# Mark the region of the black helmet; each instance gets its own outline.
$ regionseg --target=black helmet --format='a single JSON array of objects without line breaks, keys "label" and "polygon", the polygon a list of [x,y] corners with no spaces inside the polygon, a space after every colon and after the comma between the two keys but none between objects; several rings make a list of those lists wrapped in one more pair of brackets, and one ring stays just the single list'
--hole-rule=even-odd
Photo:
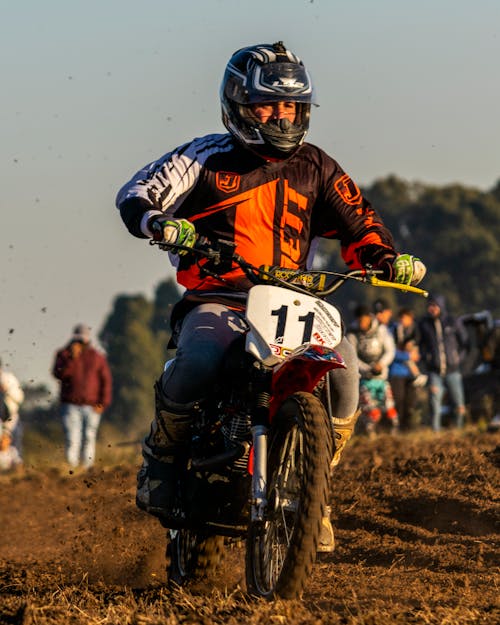
[{"label": "black helmet", "polygon": [[[282,41],[274,44],[264,44],[243,48],[234,53],[227,65],[220,90],[223,123],[232,135],[245,147],[265,158],[278,159],[288,159],[303,142],[309,126],[310,107],[313,102],[313,88],[310,76],[300,59],[285,47]],[[263,123],[255,116],[250,105],[257,103],[266,103],[279,101],[295,102],[297,109],[294,124],[287,119],[271,120],[267,123]]]}]

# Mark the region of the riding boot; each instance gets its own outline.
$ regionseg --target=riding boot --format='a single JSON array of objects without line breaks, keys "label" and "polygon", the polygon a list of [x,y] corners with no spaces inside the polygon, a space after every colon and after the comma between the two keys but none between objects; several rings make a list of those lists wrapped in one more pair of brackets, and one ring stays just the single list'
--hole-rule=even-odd
[{"label": "riding boot", "polygon": [[162,391],[161,385],[158,381],[155,385],[155,415],[149,434],[145,437],[142,446],[143,463],[137,475],[137,484],[136,505],[141,509],[159,518],[172,529],[183,520],[181,493],[182,482],[186,469],[191,436],[191,428],[194,418],[194,404],[178,404],[169,400]]},{"label": "riding boot", "polygon": [[324,515],[321,522],[321,528],[317,550],[318,552],[325,553],[330,553],[334,551],[335,547],[335,540],[333,528],[330,518],[331,512],[331,506],[326,506],[324,511]]},{"label": "riding boot", "polygon": [[339,463],[345,447],[352,435],[358,418],[360,414],[360,410],[345,418],[339,418],[333,417],[332,419],[334,428],[335,442],[335,452],[330,465],[331,472]]},{"label": "riding boot", "polygon": [[[331,472],[338,465],[345,446],[351,437],[358,417],[360,413],[359,411],[346,418],[333,418],[335,438],[335,452],[330,465]],[[330,520],[331,510],[331,506],[326,506],[322,519],[320,536],[317,551],[324,553],[330,553],[334,551],[335,547],[335,542],[334,531]]]}]

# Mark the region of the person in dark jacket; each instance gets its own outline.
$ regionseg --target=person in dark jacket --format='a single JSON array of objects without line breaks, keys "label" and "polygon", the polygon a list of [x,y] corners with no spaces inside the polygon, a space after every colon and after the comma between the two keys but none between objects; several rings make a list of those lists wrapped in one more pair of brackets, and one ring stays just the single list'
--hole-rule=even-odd
[{"label": "person in dark jacket", "polygon": [[500,320],[496,320],[487,338],[485,347],[483,349],[483,356],[490,368],[490,375],[493,380],[492,384],[493,390],[493,416],[488,428],[491,432],[500,430]]},{"label": "person in dark jacket", "polygon": [[392,389],[396,408],[399,416],[401,430],[409,430],[415,425],[417,410],[417,388],[425,385],[427,381],[427,376],[421,373],[419,365],[420,357],[420,351],[418,345],[419,333],[413,310],[406,308],[401,308],[398,313],[396,322],[390,326],[396,345],[395,357],[389,368],[389,379]]},{"label": "person in dark jacket", "polygon": [[96,350],[91,344],[90,328],[82,323],[75,327],[70,342],[56,354],[52,373],[60,382],[61,416],[65,432],[65,448],[66,460],[72,469],[81,464],[86,470],[94,465],[96,440],[102,413],[111,404],[112,390],[112,378],[108,363],[104,354]]},{"label": "person in dark jacket", "polygon": [[456,427],[464,427],[465,407],[462,375],[460,369],[462,357],[467,344],[467,334],[464,327],[453,317],[447,313],[445,298],[441,295],[429,297],[428,306],[428,313],[419,323],[420,336],[420,348],[422,360],[428,373],[428,382],[432,429],[438,432],[441,428],[442,403],[445,390],[447,390],[454,407]]}]

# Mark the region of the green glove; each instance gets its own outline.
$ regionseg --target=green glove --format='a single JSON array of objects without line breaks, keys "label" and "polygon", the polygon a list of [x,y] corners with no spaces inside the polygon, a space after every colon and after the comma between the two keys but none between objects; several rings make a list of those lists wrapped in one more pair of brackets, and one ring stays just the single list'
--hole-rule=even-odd
[{"label": "green glove", "polygon": [[[167,220],[158,220],[154,221],[151,227],[153,232],[153,238],[166,243],[168,249],[168,244],[176,244],[188,247],[193,247],[197,239],[195,227],[192,223],[185,219],[171,219]],[[176,253],[183,256],[189,252],[186,250],[179,250],[171,248],[172,253]]]},{"label": "green glove", "polygon": [[409,254],[399,254],[394,260],[392,264],[393,274],[393,281],[400,284],[415,286],[415,285],[419,284],[426,274],[426,268],[420,259]]}]

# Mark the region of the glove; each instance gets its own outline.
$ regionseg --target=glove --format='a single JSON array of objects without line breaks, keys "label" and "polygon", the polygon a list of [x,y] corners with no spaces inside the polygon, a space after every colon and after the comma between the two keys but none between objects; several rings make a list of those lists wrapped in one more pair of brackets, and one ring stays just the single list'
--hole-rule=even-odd
[{"label": "glove", "polygon": [[392,261],[392,281],[401,284],[414,286],[420,283],[426,274],[426,268],[420,259],[409,254],[400,254]]},{"label": "glove", "polygon": [[[165,242],[168,250],[168,244],[174,244],[183,245],[189,247],[193,247],[197,238],[195,227],[192,223],[185,219],[168,219],[166,220],[155,220],[151,225],[154,240]],[[188,250],[177,250],[173,247],[171,251],[180,255],[186,255]]]}]

